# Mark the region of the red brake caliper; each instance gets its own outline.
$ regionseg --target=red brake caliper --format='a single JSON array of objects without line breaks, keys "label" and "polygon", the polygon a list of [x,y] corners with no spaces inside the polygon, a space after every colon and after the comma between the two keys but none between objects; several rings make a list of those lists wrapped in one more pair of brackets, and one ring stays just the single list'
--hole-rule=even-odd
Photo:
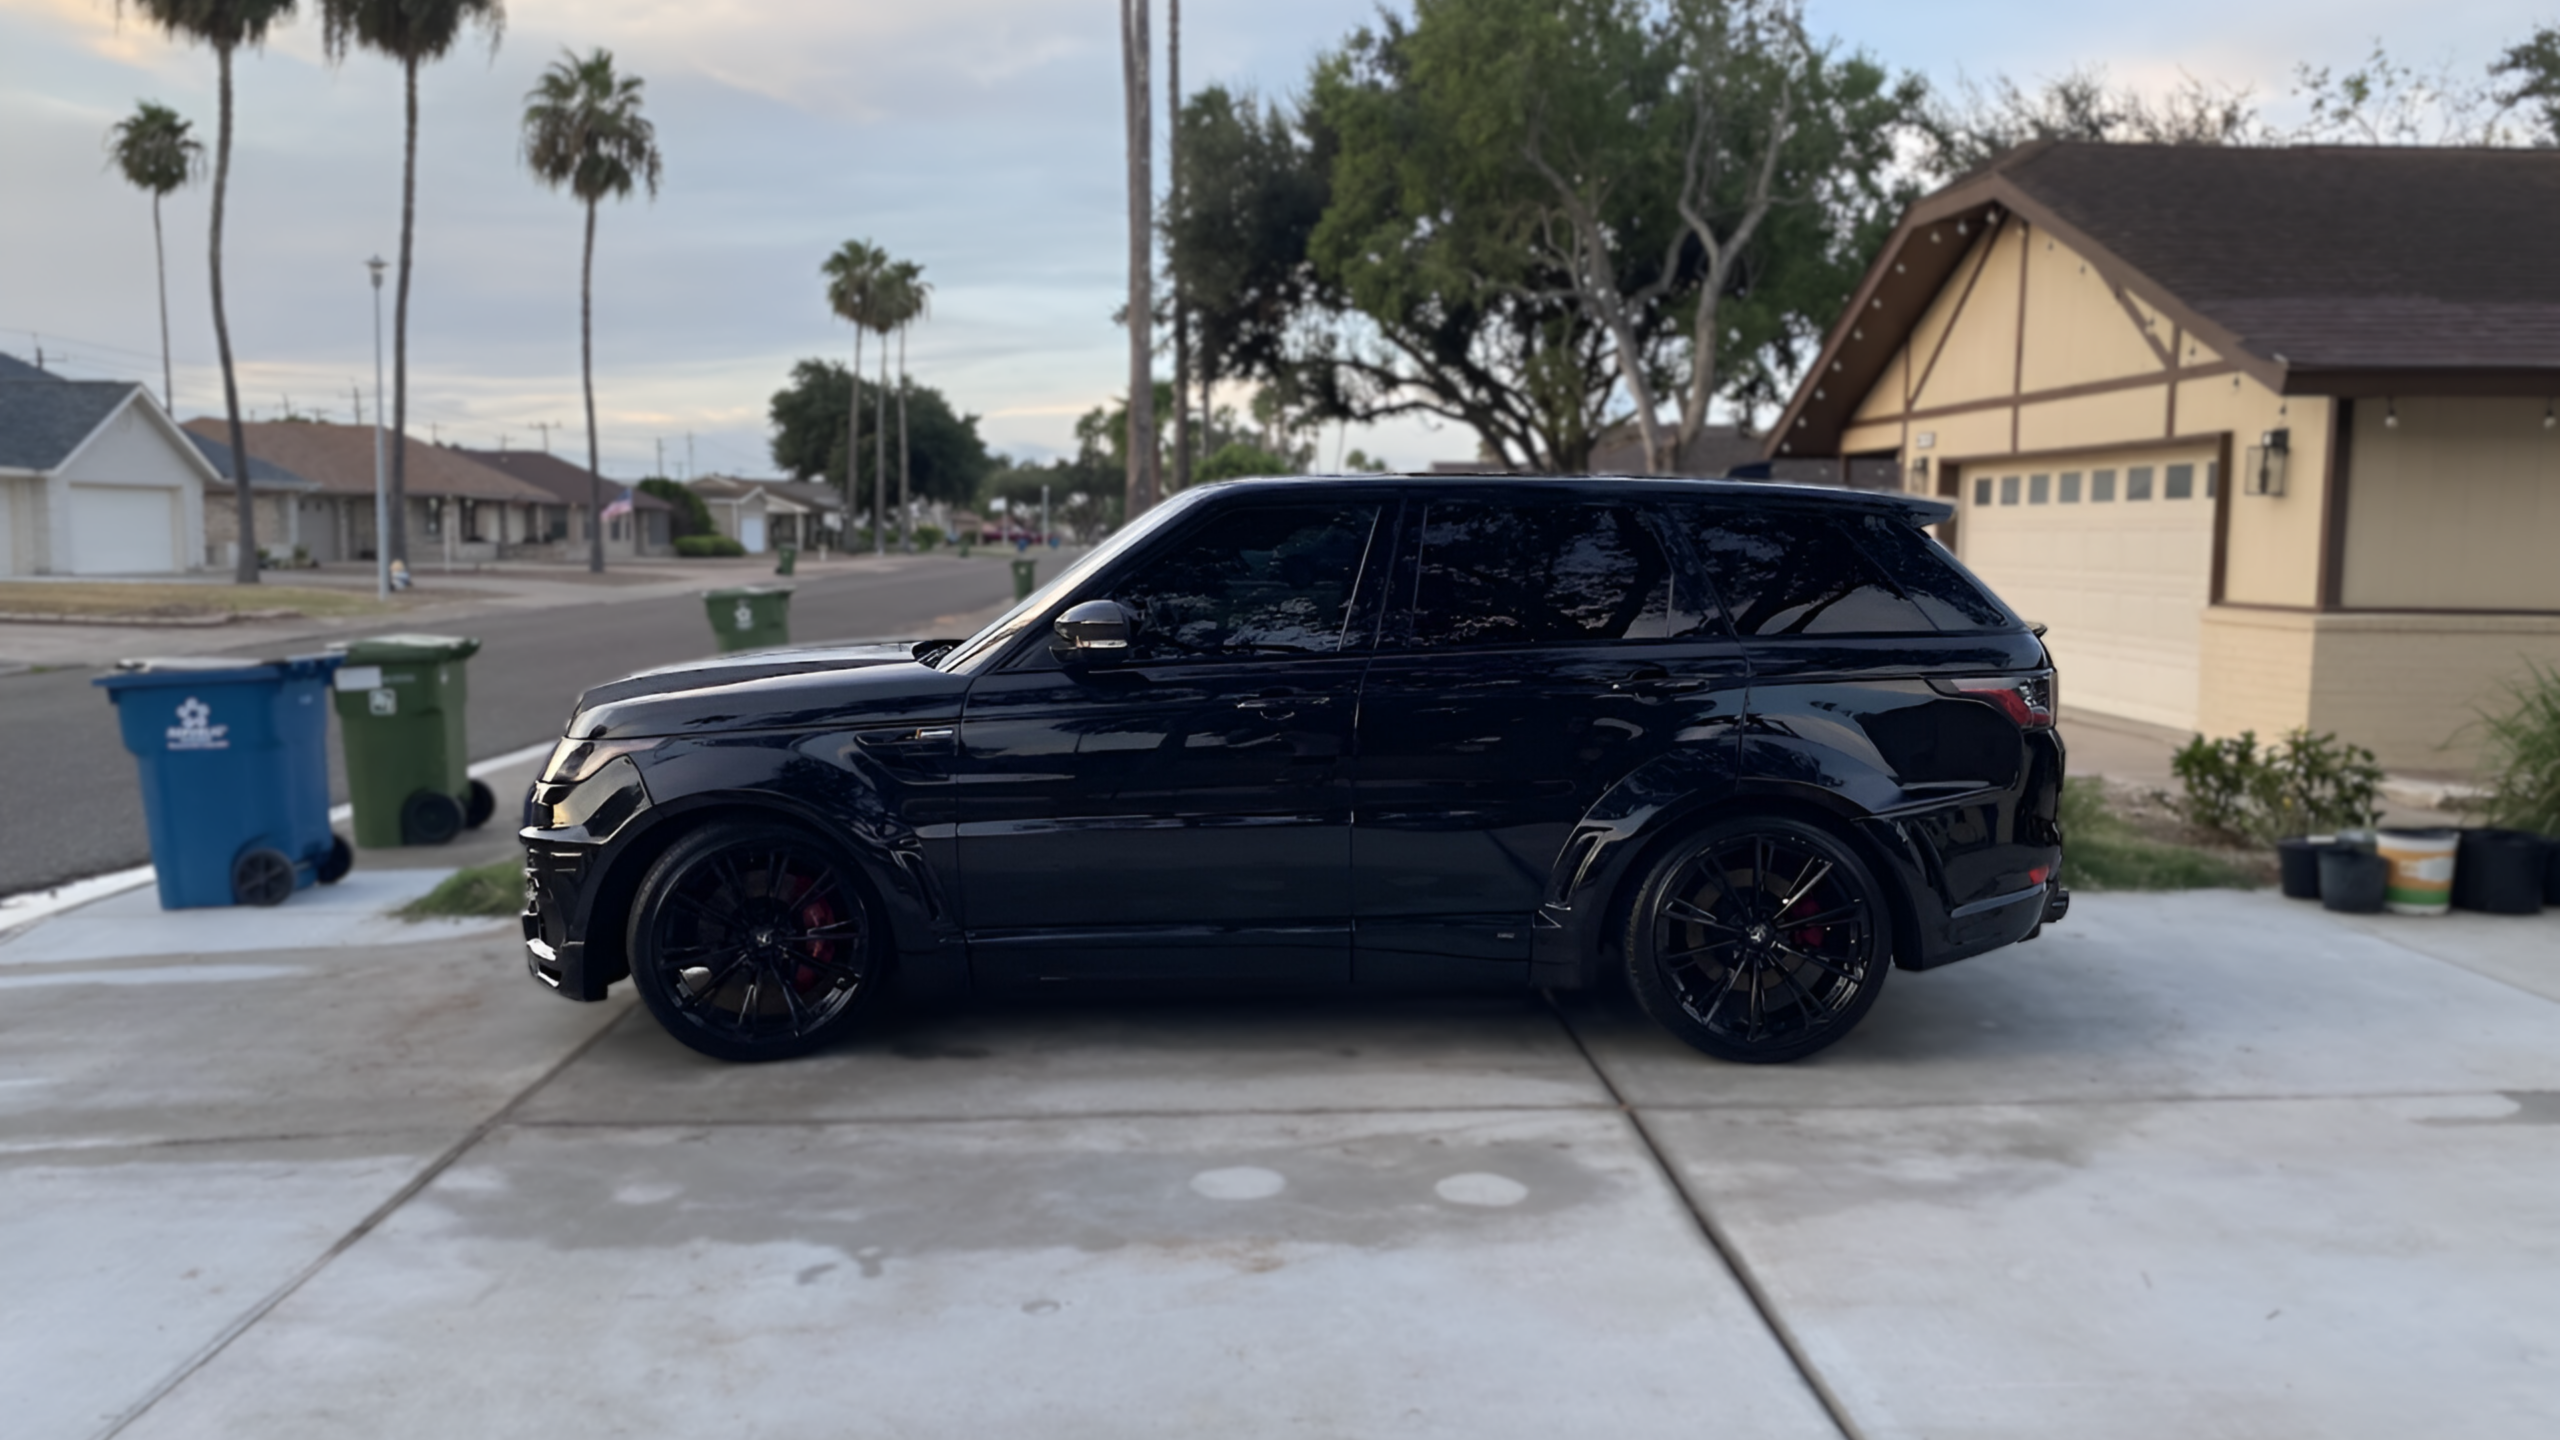
[{"label": "red brake caliper", "polygon": [[[824,930],[837,922],[834,910],[823,898],[810,899],[804,895],[805,902],[798,911],[800,920],[810,930]],[[812,958],[822,963],[831,962],[835,954],[835,942],[828,940],[807,941],[806,951]],[[795,986],[805,994],[819,981],[819,974],[806,964],[797,968],[794,978]]]}]

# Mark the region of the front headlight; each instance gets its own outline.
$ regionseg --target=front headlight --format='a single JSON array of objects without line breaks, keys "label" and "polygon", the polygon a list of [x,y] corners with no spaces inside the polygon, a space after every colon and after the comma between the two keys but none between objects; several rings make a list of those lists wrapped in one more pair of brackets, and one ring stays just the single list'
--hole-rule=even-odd
[{"label": "front headlight", "polygon": [[610,756],[591,769],[580,768],[583,777],[572,781],[548,781],[537,786],[533,795],[535,828],[556,831],[580,828],[594,842],[608,839],[649,802],[640,774],[628,752]]},{"label": "front headlight", "polygon": [[538,785],[545,787],[566,784],[573,785],[594,774],[614,758],[644,752],[664,743],[664,737],[624,740],[595,740],[564,739],[558,744],[545,764]]}]

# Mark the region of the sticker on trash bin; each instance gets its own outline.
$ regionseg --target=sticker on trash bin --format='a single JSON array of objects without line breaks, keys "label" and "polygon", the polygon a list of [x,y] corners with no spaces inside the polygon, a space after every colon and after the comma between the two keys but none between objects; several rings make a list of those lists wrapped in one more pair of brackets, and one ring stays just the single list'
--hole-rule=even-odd
[{"label": "sticker on trash bin", "polygon": [[168,749],[174,751],[203,751],[228,749],[227,725],[212,725],[210,707],[196,697],[190,696],[176,708],[175,715],[179,723],[166,731]]},{"label": "sticker on trash bin", "polygon": [[382,672],[379,666],[342,667],[335,672],[334,683],[336,689],[343,692],[356,692],[377,689],[382,685]]},{"label": "sticker on trash bin", "polygon": [[754,629],[754,614],[749,602],[741,598],[735,607],[734,616],[735,628],[742,633]]},{"label": "sticker on trash bin", "polygon": [[368,714],[377,717],[396,716],[398,707],[396,691],[388,688],[375,688],[368,693]]}]

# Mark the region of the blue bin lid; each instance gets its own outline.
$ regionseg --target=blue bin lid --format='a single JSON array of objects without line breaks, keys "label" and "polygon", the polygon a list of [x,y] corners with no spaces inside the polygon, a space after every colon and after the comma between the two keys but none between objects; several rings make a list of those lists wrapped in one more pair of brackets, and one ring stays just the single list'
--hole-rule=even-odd
[{"label": "blue bin lid", "polygon": [[343,658],[337,654],[320,654],[247,661],[234,657],[175,657],[124,659],[117,663],[117,673],[94,677],[93,684],[113,691],[219,683],[321,679],[333,673]]}]

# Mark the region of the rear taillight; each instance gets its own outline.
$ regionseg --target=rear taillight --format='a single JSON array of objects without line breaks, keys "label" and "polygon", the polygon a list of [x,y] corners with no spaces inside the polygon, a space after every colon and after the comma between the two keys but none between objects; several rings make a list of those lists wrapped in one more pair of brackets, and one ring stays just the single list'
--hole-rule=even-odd
[{"label": "rear taillight", "polygon": [[2023,729],[2048,729],[2055,723],[2055,673],[2049,670],[2026,675],[1936,680],[1930,683],[1942,693],[1980,700],[1993,705]]}]

